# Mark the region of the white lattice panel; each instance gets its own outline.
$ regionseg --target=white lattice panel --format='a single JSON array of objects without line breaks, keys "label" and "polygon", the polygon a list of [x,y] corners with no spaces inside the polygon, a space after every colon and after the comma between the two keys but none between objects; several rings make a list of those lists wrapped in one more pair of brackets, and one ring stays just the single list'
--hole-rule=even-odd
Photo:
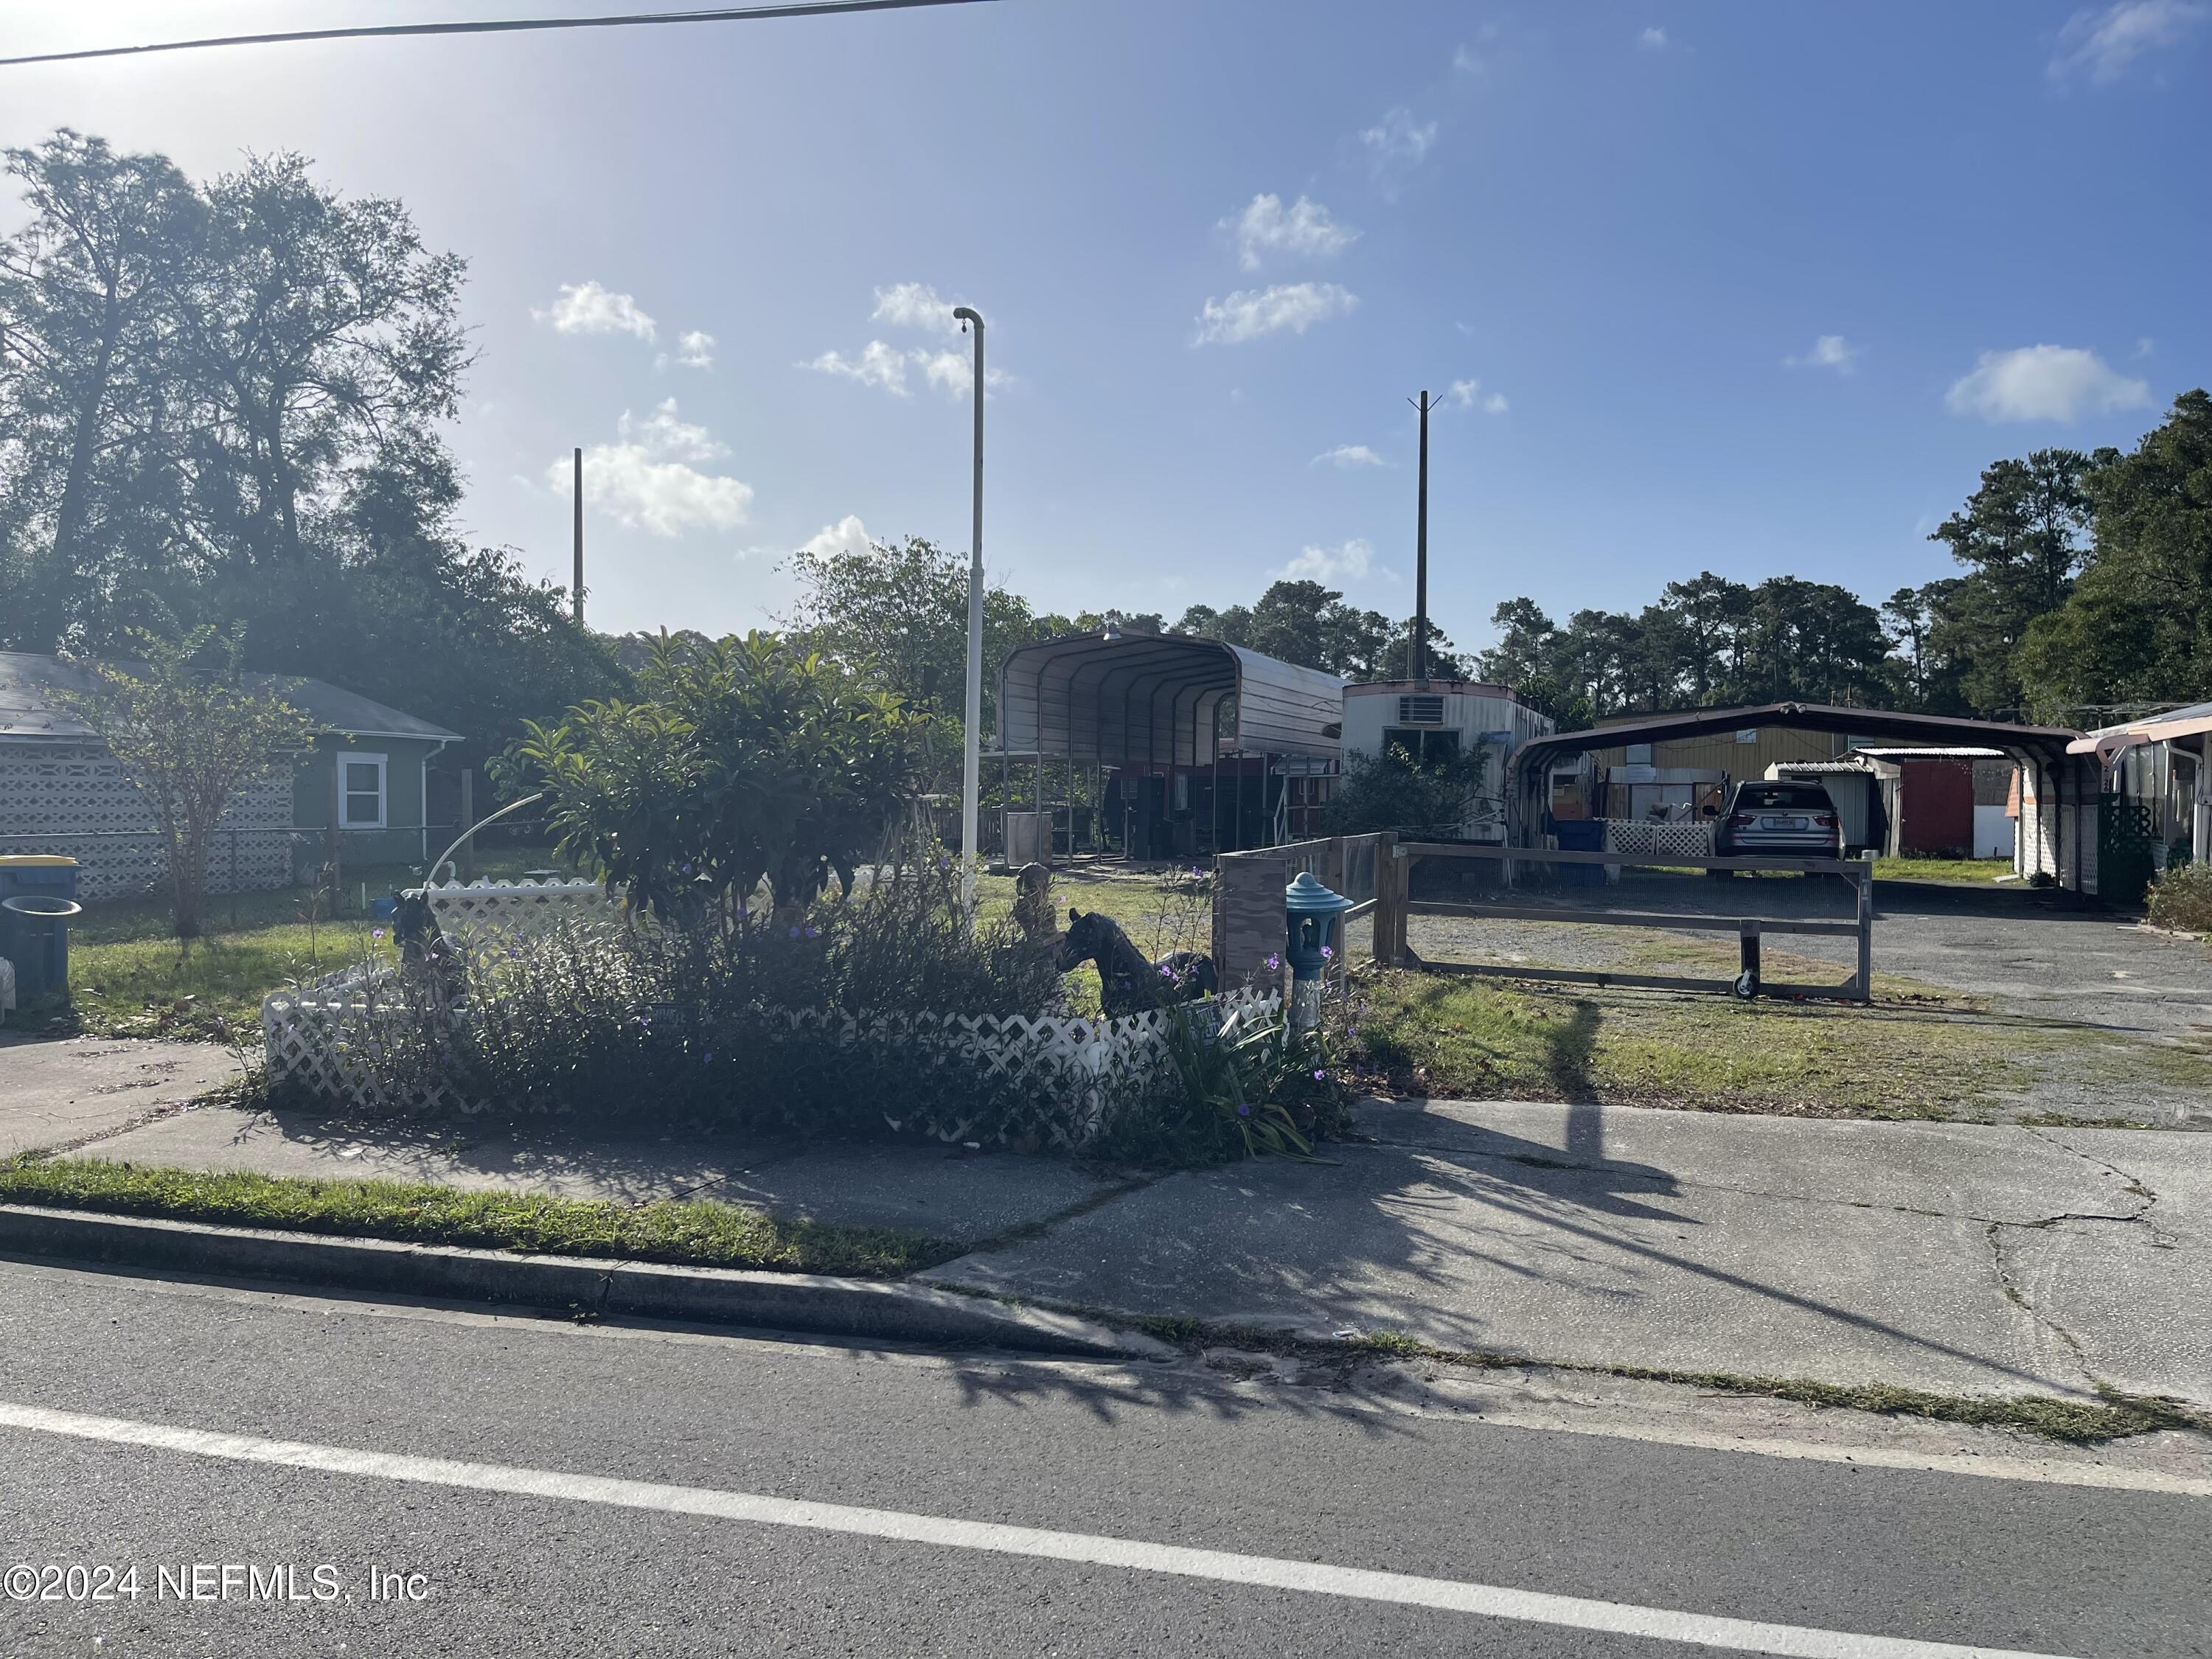
[{"label": "white lattice panel", "polygon": [[[1049,1146],[1078,1148],[1098,1133],[1115,1102],[1158,1080],[1170,1066],[1166,1037],[1173,1015],[1164,1009],[1109,1019],[941,1015],[856,1017],[817,1010],[764,1010],[769,1040],[828,1041],[843,1048],[865,1042],[896,1050],[917,1066],[957,1060],[1018,1084],[1034,1105],[1012,1122],[1001,1115],[988,1137],[1002,1142],[1032,1136]],[[270,1079],[287,1079],[351,1109],[379,1114],[475,1115],[494,1103],[466,1099],[443,1080],[410,1099],[392,1099],[376,1079],[373,1061],[381,1028],[396,1016],[383,1000],[389,969],[369,974],[355,970],[268,997],[262,1006],[265,1059]],[[884,1112],[884,1120],[895,1131],[912,1127],[947,1142],[982,1139],[979,1120],[940,1108]],[[1281,1007],[1279,994],[1244,989],[1194,1006],[1208,1020],[1247,1022],[1273,1018]],[[466,1012],[455,1012],[456,1030]]]},{"label": "white lattice panel", "polygon": [[1606,823],[1606,850],[1619,853],[1702,858],[1714,857],[1714,826],[1706,823],[1656,823],[1632,820],[1607,819]]},{"label": "white lattice panel", "polygon": [[[148,802],[133,774],[97,745],[0,743],[0,853],[40,853],[72,856],[79,861],[79,896],[97,901],[156,889],[168,879],[167,856]],[[289,769],[280,768],[242,787],[229,803],[210,853],[208,872],[210,892],[283,888],[291,880],[292,787]]]},{"label": "white lattice panel", "polygon": [[611,896],[599,884],[587,880],[550,882],[506,882],[484,879],[471,884],[442,884],[416,890],[427,893],[441,934],[456,942],[484,943],[491,939],[526,936],[573,921],[618,922],[623,919],[621,896]]}]

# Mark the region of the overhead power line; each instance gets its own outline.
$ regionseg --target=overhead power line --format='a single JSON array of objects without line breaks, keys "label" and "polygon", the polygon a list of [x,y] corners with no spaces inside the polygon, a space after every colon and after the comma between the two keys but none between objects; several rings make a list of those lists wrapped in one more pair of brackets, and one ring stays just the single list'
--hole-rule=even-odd
[{"label": "overhead power line", "polygon": [[316,30],[255,33],[92,49],[0,58],[0,67],[65,62],[210,48],[356,39],[511,33],[666,24],[720,22],[912,9],[922,7],[983,3],[980,0],[794,0],[790,3],[588,17],[519,19],[342,27]]}]

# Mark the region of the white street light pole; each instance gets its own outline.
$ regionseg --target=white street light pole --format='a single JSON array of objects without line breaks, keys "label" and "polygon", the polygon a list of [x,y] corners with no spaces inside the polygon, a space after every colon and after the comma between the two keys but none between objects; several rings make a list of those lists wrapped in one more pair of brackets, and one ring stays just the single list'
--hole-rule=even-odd
[{"label": "white street light pole", "polygon": [[972,928],[975,912],[980,812],[980,732],[982,714],[984,380],[984,319],[970,307],[956,307],[953,314],[965,331],[971,323],[975,331],[973,477],[973,498],[965,687],[962,812],[961,899],[963,917]]}]

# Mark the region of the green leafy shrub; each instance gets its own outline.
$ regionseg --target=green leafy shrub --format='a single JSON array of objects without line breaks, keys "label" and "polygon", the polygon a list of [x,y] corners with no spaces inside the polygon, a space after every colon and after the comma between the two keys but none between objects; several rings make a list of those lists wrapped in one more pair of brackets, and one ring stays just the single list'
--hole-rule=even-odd
[{"label": "green leafy shrub", "polygon": [[1117,1126],[1111,1150],[1143,1161],[1200,1165],[1264,1154],[1309,1158],[1316,1140],[1343,1133],[1349,1122],[1349,1092],[1331,1071],[1326,1045],[1318,1033],[1293,1039],[1280,1013],[1222,1015],[1212,1003],[1171,1007],[1167,1038],[1174,1087],[1143,1113],[1130,1114]]},{"label": "green leafy shrub", "polygon": [[1047,1103],[992,1064],[945,1015],[1038,1017],[1059,1004],[1061,981],[1050,952],[1024,941],[1006,919],[969,933],[959,919],[950,861],[933,856],[875,866],[871,878],[773,924],[754,911],[727,927],[711,916],[623,927],[570,923],[524,941],[455,951],[369,982],[376,1017],[359,1023],[355,1055],[392,1098],[426,1098],[442,1083],[458,1097],[515,1112],[554,1110],[634,1125],[747,1127],[817,1133],[880,1132],[886,1115],[970,1121],[994,1139],[1048,1138]]},{"label": "green leafy shrub", "polygon": [[2212,865],[2194,863],[2169,866],[2150,889],[2147,900],[2148,919],[2155,926],[2196,932],[2212,932]]},{"label": "green leafy shrub", "polygon": [[1322,828],[1328,835],[1346,835],[1389,831],[1416,837],[1455,837],[1462,835],[1476,810],[1486,772],[1486,757],[1480,751],[1419,763],[1395,746],[1379,756],[1346,754],[1336,792],[1322,810]]}]

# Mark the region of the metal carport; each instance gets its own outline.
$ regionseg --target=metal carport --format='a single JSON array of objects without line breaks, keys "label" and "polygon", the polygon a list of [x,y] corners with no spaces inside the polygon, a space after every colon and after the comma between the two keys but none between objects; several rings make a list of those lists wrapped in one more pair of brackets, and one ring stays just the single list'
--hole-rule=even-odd
[{"label": "metal carport", "polygon": [[2045,872],[2067,889],[2095,893],[2099,774],[2094,759],[2068,752],[2082,734],[2069,729],[1843,706],[1787,702],[1640,716],[1583,731],[1555,734],[1525,744],[1512,758],[1511,831],[1516,845],[1535,846],[1544,822],[1547,771],[1555,762],[1586,751],[1779,725],[1813,732],[1933,746],[1972,746],[1997,750],[2022,768],[2020,832],[2015,841],[2014,866],[2024,877]]},{"label": "metal carport", "polygon": [[[1205,775],[1210,835],[1194,838],[1194,851],[1228,850],[1272,841],[1288,777],[1333,771],[1340,745],[1343,679],[1218,641],[1173,634],[1152,635],[1109,629],[1023,646],[1009,654],[1002,668],[999,692],[997,749],[1004,769],[1034,765],[1037,805],[1048,804],[1048,771],[1064,773],[1072,788],[1076,768],[1091,768],[1102,800],[1108,772],[1126,778]],[[1217,787],[1224,764],[1239,792],[1257,763],[1258,825],[1243,799],[1227,812]]]}]

